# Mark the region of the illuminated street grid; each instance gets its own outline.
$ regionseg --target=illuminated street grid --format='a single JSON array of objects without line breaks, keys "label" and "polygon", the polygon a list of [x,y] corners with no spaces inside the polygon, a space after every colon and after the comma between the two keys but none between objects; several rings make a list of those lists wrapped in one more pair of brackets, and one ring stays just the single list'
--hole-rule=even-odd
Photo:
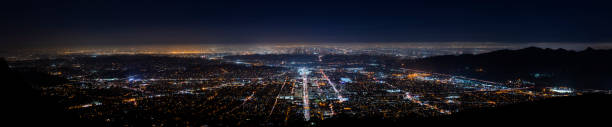
[{"label": "illuminated street grid", "polygon": [[69,79],[70,83],[59,86],[44,87],[43,95],[64,97],[67,111],[79,114],[82,119],[107,122],[112,125],[121,125],[136,121],[146,121],[154,125],[170,124],[191,125],[292,125],[307,122],[312,123],[341,117],[360,118],[380,118],[389,119],[434,117],[452,114],[460,111],[542,99],[557,96],[575,95],[574,89],[566,88],[534,89],[532,85],[520,83],[500,83],[444,74],[433,73],[367,62],[344,62],[321,55],[312,57],[298,55],[298,61],[281,61],[277,64],[260,64],[256,61],[244,60],[240,62],[231,58],[214,60],[197,57],[158,56],[142,55],[112,55],[110,56],[71,56],[66,59],[15,61],[10,63],[13,69],[36,68],[41,71]]}]

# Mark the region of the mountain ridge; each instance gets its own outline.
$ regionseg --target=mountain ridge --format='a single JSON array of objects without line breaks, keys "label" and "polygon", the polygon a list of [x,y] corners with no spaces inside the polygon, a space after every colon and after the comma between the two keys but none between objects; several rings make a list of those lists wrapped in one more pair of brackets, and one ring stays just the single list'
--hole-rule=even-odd
[{"label": "mountain ridge", "polygon": [[531,47],[515,50],[499,50],[487,53],[472,55],[473,54],[436,56],[432,57],[412,60],[402,60],[403,67],[413,68],[428,71],[461,75],[471,77],[502,82],[519,79],[535,81],[542,86],[566,86],[579,88],[596,89],[612,89],[612,61],[607,59],[612,59],[612,49],[594,49],[590,48],[580,51],[576,51],[561,49],[555,49]]}]

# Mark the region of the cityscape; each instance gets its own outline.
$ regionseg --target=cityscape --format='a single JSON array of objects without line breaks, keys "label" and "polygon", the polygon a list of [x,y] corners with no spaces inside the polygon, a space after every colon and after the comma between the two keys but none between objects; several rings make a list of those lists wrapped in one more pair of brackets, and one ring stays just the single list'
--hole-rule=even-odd
[{"label": "cityscape", "polygon": [[24,0],[3,3],[1,13],[8,18],[0,22],[0,66],[3,79],[2,94],[7,126],[155,126],[215,127],[252,126],[336,126],[428,126],[440,124],[495,125],[517,124],[522,126],[538,123],[550,126],[568,123],[606,125],[610,118],[612,94],[612,22],[610,2],[574,1],[426,1],[140,1],[133,0],[111,1],[63,1]]},{"label": "cityscape", "polygon": [[[275,54],[251,54],[262,50],[230,50],[219,53],[202,50],[195,52],[188,51],[158,52],[136,49],[134,53],[112,52],[105,50],[93,51],[61,52],[33,58],[6,57],[9,69],[21,72],[40,72],[66,80],[53,85],[35,84],[43,96],[59,97],[66,112],[76,114],[81,120],[100,122],[112,126],[149,124],[153,126],[177,125],[182,126],[202,125],[221,126],[279,126],[316,125],[327,120],[344,119],[387,119],[391,120],[414,119],[452,119],[447,117],[460,112],[569,96],[578,96],[584,94],[612,94],[611,89],[576,89],[563,84],[543,85],[535,82],[548,74],[534,74],[532,80],[506,78],[506,81],[491,81],[459,75],[425,71],[402,64],[402,60],[414,60],[426,58],[425,56],[408,57],[386,54],[395,50],[384,48],[370,48],[354,50],[301,46],[291,49],[263,50],[273,52],[284,52]],[[416,51],[407,53],[426,55],[460,52],[468,49],[447,50],[436,52],[426,51]],[[489,50],[475,48],[470,51],[484,51]],[[472,71],[483,72],[482,67]]]}]

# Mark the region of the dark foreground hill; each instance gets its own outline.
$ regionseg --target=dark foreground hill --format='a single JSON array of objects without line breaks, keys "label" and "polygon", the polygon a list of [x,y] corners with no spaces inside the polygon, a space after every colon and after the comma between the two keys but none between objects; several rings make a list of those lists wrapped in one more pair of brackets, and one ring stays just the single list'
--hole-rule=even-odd
[{"label": "dark foreground hill", "polygon": [[608,101],[612,99],[612,95],[604,94],[586,94],[579,96],[560,97],[537,101],[514,104],[498,107],[474,109],[460,112],[447,116],[433,117],[425,118],[411,117],[396,119],[379,119],[373,118],[363,119],[341,118],[336,118],[324,121],[319,124],[322,126],[398,126],[421,125],[454,124],[481,125],[491,123],[507,125],[512,125],[519,124],[523,125],[530,124],[546,124],[551,125],[575,123],[586,125],[603,123],[608,122],[612,111],[608,109],[612,106]]},{"label": "dark foreground hill", "polygon": [[475,120],[518,120],[529,121],[550,120],[571,122],[572,121],[583,121],[602,122],[608,120],[612,111],[608,109],[612,107],[612,103],[609,103],[609,100],[612,100],[612,95],[606,94],[584,94],[586,95],[563,97],[551,98],[543,100],[531,102],[527,102],[492,108],[483,108],[460,112],[450,116],[449,118],[455,120],[464,120],[468,121]]},{"label": "dark foreground hill", "polygon": [[589,48],[582,51],[570,51],[562,49],[545,49],[533,47],[517,50],[502,50],[476,55],[453,55],[439,56],[414,60],[405,60],[402,62],[404,67],[436,72],[461,75],[489,80],[500,81],[515,80],[520,79],[530,81],[542,86],[567,86],[577,88],[606,89],[612,89],[612,50],[596,50]]}]

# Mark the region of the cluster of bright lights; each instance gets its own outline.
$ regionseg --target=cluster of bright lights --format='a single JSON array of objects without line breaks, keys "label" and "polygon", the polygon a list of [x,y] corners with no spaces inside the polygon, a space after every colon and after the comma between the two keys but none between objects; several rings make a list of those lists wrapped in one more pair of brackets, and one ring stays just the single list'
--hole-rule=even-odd
[{"label": "cluster of bright lights", "polygon": [[573,93],[573,90],[569,88],[561,88],[553,87],[555,88],[550,88],[551,91],[558,93]]}]

